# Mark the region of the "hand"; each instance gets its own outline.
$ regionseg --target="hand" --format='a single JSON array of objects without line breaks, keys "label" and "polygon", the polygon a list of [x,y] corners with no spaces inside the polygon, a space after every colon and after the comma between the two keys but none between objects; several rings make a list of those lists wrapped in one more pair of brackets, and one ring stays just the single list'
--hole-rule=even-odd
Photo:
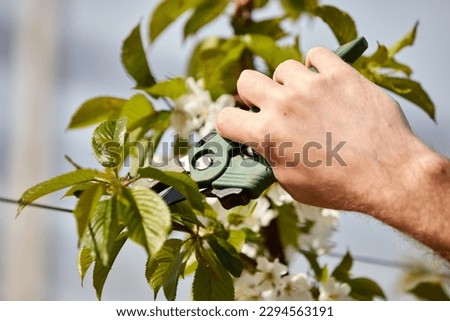
[{"label": "hand", "polygon": [[[435,177],[442,180],[442,170],[448,170],[449,163],[431,150],[413,135],[398,104],[378,87],[366,79],[332,52],[323,48],[315,48],[308,53],[305,65],[293,60],[285,61],[277,67],[272,79],[256,71],[246,70],[240,76],[237,85],[239,96],[249,106],[257,106],[261,111],[254,113],[235,108],[226,108],[219,114],[216,125],[218,132],[225,137],[252,147],[269,161],[279,182],[287,192],[300,202],[321,207],[366,212],[414,236],[417,226],[411,227],[411,211],[420,216],[422,204],[413,205],[411,198],[421,199],[428,193],[436,194],[431,190],[424,192],[424,186],[436,185]],[[450,256],[450,236],[444,236],[438,242]],[[449,230],[450,213],[448,207],[440,214],[444,226]],[[450,170],[443,179],[445,190],[450,193]],[[308,70],[312,65],[317,69],[318,74]]]}]

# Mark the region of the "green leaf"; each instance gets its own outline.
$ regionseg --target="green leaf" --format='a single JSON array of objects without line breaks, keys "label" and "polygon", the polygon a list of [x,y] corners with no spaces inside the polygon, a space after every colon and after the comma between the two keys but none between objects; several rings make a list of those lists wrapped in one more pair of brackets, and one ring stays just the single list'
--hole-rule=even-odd
[{"label": "green leaf", "polygon": [[349,251],[344,256],[339,264],[333,271],[331,275],[340,281],[344,281],[344,282],[348,279],[349,275],[349,273],[353,264],[353,259]]},{"label": "green leaf", "polygon": [[318,0],[281,0],[281,3],[288,16],[292,19],[297,19],[302,13],[306,12],[310,12],[314,10],[317,6],[318,4]]},{"label": "green leaf", "polygon": [[88,270],[92,264],[94,260],[91,254],[91,250],[89,248],[85,247],[81,247],[81,248],[78,254],[77,263],[78,271],[81,279],[81,283],[83,286],[84,279]]},{"label": "green leaf", "polygon": [[376,64],[377,66],[381,66],[385,64],[389,57],[388,50],[386,47],[386,46],[378,44],[378,48],[377,49],[371,56],[369,62],[372,63]]},{"label": "green leaf", "polygon": [[22,195],[19,200],[19,206],[17,211],[17,215],[19,215],[23,208],[37,199],[41,197],[76,184],[97,180],[104,180],[104,174],[96,170],[90,169],[80,169],[71,172],[54,177],[48,180],[34,186],[25,191]]},{"label": "green leaf", "polygon": [[298,48],[290,47],[281,47],[270,37],[258,34],[248,34],[242,37],[243,42],[246,44],[248,49],[252,51],[255,55],[259,56],[264,59],[272,71],[282,62],[289,59],[299,60],[301,59],[301,55]]},{"label": "green leaf", "polygon": [[[200,261],[195,273],[192,290],[193,290],[193,299],[197,301],[230,301],[234,300],[234,285],[231,277],[222,265],[212,258],[208,260],[210,266],[206,266],[200,263]],[[214,272],[218,270],[218,273]]]},{"label": "green leaf", "polygon": [[196,225],[201,227],[205,227],[203,223],[197,218],[197,216],[190,205],[186,202],[182,202],[180,203],[174,204],[170,206],[170,209],[172,213],[172,216],[178,216],[179,219],[183,225],[195,224]]},{"label": "green leaf", "polygon": [[112,97],[98,97],[89,100],[82,104],[75,113],[72,117],[69,125],[68,126],[69,129],[81,128],[93,125],[109,119],[113,119],[117,118],[126,100]]},{"label": "green leaf", "polygon": [[397,42],[390,48],[389,49],[389,53],[390,57],[392,57],[397,53],[404,48],[404,47],[413,45],[415,40],[417,30],[419,22],[416,22],[412,30],[408,33],[401,39]]},{"label": "green leaf", "polygon": [[125,215],[127,222],[126,222],[130,235],[129,237],[135,242],[144,246],[150,255],[157,253],[162,247],[171,228],[171,218],[170,211],[168,207],[158,194],[148,188],[141,186],[135,186],[130,190],[124,189],[123,191],[131,205],[129,210]]},{"label": "green leaf", "polygon": [[238,253],[235,249],[228,241],[224,239],[219,237],[211,236],[207,241],[211,248],[215,253],[217,257],[222,264],[233,276],[238,277],[241,275],[243,268],[243,263]]},{"label": "green leaf", "polygon": [[153,13],[150,22],[150,40],[153,41],[172,23],[180,16],[189,9],[198,7],[202,3],[206,0],[192,0],[188,1],[184,0],[163,0],[156,8]]},{"label": "green leaf", "polygon": [[131,132],[140,124],[143,119],[148,117],[155,112],[154,108],[150,101],[146,97],[146,96],[142,94],[136,94],[129,100],[124,104],[120,114],[120,118],[125,117],[127,118],[127,130]]},{"label": "green leaf", "polygon": [[318,260],[318,256],[316,253],[308,251],[301,250],[300,253],[302,253],[305,258],[306,258],[315,274],[315,278],[319,281],[320,281],[323,275],[328,273],[324,273],[326,269],[326,267],[322,268],[319,263]]},{"label": "green leaf", "polygon": [[314,14],[319,17],[327,24],[328,24],[338,41],[341,45],[354,40],[357,36],[356,26],[353,20],[349,14],[333,6],[325,5],[323,6],[319,6],[314,9]]},{"label": "green leaf", "polygon": [[254,0],[253,3],[254,8],[259,9],[257,8],[262,8],[268,4],[269,0]]},{"label": "green leaf", "polygon": [[115,240],[110,253],[110,265],[103,265],[102,262],[97,260],[95,263],[93,274],[93,284],[96,291],[97,299],[101,300],[103,289],[107,278],[113,264],[118,254],[122,248],[127,239],[127,233],[125,232],[119,235]]},{"label": "green leaf", "polygon": [[184,253],[179,253],[183,244],[182,240],[178,239],[167,239],[163,246],[156,254],[149,258],[146,268],[146,277],[149,284],[154,292],[154,299],[156,300],[157,295],[161,287],[167,288],[166,298],[169,300],[174,300],[175,298],[179,274],[179,269]]},{"label": "green leaf", "polygon": [[72,196],[79,198],[82,192],[91,187],[95,185],[98,185],[98,183],[94,182],[86,182],[84,183],[76,184],[70,187],[65,193],[62,197],[62,198]]},{"label": "green leaf", "polygon": [[418,284],[412,289],[408,291],[410,293],[421,299],[425,300],[436,301],[450,301],[450,297],[443,288],[442,284],[433,282],[423,282]]},{"label": "green leaf", "polygon": [[366,278],[356,278],[345,281],[350,285],[351,289],[350,296],[358,300],[372,300],[376,297],[387,299],[383,291],[378,284],[371,280]]},{"label": "green leaf", "polygon": [[286,36],[286,32],[280,27],[281,22],[285,19],[282,18],[273,18],[260,21],[251,21],[250,25],[246,28],[246,33],[253,34],[260,34],[265,35],[277,40]]},{"label": "green leaf", "polygon": [[188,92],[186,85],[185,79],[181,77],[170,79],[165,81],[159,82],[150,87],[145,89],[146,92],[155,98],[164,97],[170,98],[175,100],[184,94]]},{"label": "green leaf", "polygon": [[98,203],[104,191],[104,186],[102,185],[96,184],[83,191],[78,201],[74,210],[74,215],[77,221],[77,225],[78,235],[81,240],[85,231],[89,222],[93,216]]},{"label": "green leaf", "polygon": [[300,232],[298,218],[293,204],[284,204],[277,208],[279,214],[277,219],[278,221],[278,228],[281,242],[283,247],[292,246],[295,248],[298,247],[298,241]]},{"label": "green leaf", "polygon": [[390,90],[420,107],[423,110],[434,120],[435,114],[434,116],[435,110],[434,104],[428,95],[419,83],[411,79],[403,78],[390,77],[378,74],[375,78],[375,83],[385,88]]},{"label": "green leaf", "polygon": [[222,39],[211,35],[199,43],[193,52],[188,65],[189,67],[188,74],[197,79],[204,79],[205,88],[210,92],[213,99],[217,99],[222,94],[236,92],[236,83],[241,71],[241,66],[242,58],[245,52],[245,46],[240,37],[234,37],[230,39]]},{"label": "green leaf", "polygon": [[119,167],[123,161],[123,149],[125,137],[127,118],[121,118],[116,121],[106,121],[100,124],[94,131],[92,138],[92,147],[97,160],[104,167]]},{"label": "green leaf", "polygon": [[206,25],[218,17],[225,10],[229,3],[229,0],[216,0],[214,1],[206,1],[202,4],[198,6],[192,15],[186,23],[184,30],[184,36],[185,38],[190,35],[195,34],[198,30]]},{"label": "green leaf", "polygon": [[237,250],[235,251],[241,252],[241,250],[246,240],[246,234],[244,231],[240,230],[229,230],[229,236],[227,241]]},{"label": "green leaf", "polygon": [[123,228],[118,222],[118,204],[116,196],[98,202],[93,216],[88,225],[88,229],[81,240],[81,246],[86,247],[91,249],[91,255],[93,255],[96,261],[101,261],[104,266],[110,266],[112,258],[111,254],[115,239]]},{"label": "green leaf", "polygon": [[185,197],[187,201],[192,207],[200,212],[203,212],[205,207],[204,204],[205,200],[203,194],[200,193],[197,183],[193,180],[185,173],[181,172],[169,171],[162,171],[156,168],[150,167],[139,169],[138,174],[141,178],[150,178],[161,182],[176,189],[179,192]]},{"label": "green leaf", "polygon": [[121,58],[123,66],[129,75],[135,80],[136,84],[136,88],[141,88],[148,87],[154,84],[155,80],[150,70],[147,60],[140,33],[140,22],[132,31],[131,33],[124,42],[122,46]]}]

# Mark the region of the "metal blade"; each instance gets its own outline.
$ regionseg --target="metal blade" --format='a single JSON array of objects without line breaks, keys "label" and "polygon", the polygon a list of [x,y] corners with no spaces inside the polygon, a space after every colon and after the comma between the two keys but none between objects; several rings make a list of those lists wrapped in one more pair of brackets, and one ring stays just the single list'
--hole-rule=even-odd
[{"label": "metal blade", "polygon": [[177,190],[172,187],[167,188],[167,189],[160,193],[159,194],[169,206],[181,202],[185,200],[185,197]]}]

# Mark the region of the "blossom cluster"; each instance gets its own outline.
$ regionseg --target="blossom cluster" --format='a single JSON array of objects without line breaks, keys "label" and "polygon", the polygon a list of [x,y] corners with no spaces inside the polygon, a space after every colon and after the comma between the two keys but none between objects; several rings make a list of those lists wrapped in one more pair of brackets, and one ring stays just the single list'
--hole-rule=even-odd
[{"label": "blossom cluster", "polygon": [[186,79],[186,87],[188,92],[177,99],[175,102],[174,108],[171,120],[172,126],[182,139],[187,139],[190,134],[194,132],[198,132],[202,138],[203,137],[215,128],[215,121],[220,110],[229,106],[235,106],[235,102],[232,96],[226,94],[222,95],[215,101],[213,101],[210,92],[204,89],[204,84],[202,79],[196,81],[196,80],[191,77]]},{"label": "blossom cluster", "polygon": [[257,263],[256,272],[252,274],[246,271],[239,277],[235,283],[235,298],[238,300],[251,300],[288,301],[292,300],[307,301],[313,300],[312,290],[314,286],[318,287],[319,296],[316,298],[321,301],[330,300],[351,300],[349,296],[351,289],[348,284],[339,282],[333,277],[329,276],[317,285],[309,279],[307,275],[301,273],[293,274],[288,273],[287,266],[280,263],[277,259],[271,262],[265,257],[257,257]]}]

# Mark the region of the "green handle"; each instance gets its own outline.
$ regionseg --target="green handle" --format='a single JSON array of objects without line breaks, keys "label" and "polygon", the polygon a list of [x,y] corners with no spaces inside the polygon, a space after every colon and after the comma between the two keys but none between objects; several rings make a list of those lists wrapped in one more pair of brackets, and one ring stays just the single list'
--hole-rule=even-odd
[{"label": "green handle", "polygon": [[[255,152],[250,154],[245,146],[221,137],[216,131],[212,131],[193,146],[189,151],[189,159],[191,171],[191,176],[198,184],[200,188],[210,188],[212,194],[218,197],[223,206],[228,209],[235,206],[247,204],[251,199],[255,199],[259,197],[263,191],[276,181],[271,167],[263,157]],[[367,42],[364,37],[361,37],[341,46],[336,50],[336,54],[341,57],[344,61],[351,64],[357,60],[367,48]],[[313,66],[310,70],[318,72]]]}]

